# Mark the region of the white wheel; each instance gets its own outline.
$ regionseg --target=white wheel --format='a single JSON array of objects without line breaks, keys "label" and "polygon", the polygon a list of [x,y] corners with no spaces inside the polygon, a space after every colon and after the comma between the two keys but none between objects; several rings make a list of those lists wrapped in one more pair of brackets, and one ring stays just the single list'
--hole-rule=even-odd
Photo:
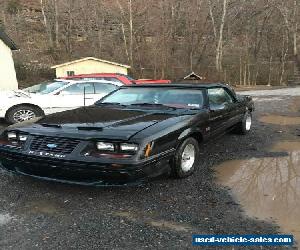
[{"label": "white wheel", "polygon": [[237,124],[234,130],[234,132],[240,134],[244,135],[251,131],[252,125],[252,113],[248,111],[244,114],[243,120]]},{"label": "white wheel", "polygon": [[187,144],[185,147],[181,157],[181,170],[182,168],[183,172],[187,172],[190,171],[193,166],[195,161],[195,157],[196,153],[195,154],[195,149],[194,145],[190,144]]},{"label": "white wheel", "polygon": [[250,131],[251,130],[252,122],[252,117],[248,112],[246,116],[245,127],[246,131]]},{"label": "white wheel", "polygon": [[171,167],[172,173],[173,176],[177,178],[183,178],[187,177],[192,174],[195,170],[195,169],[199,164],[199,142],[192,137],[188,137],[190,138],[185,139],[178,148],[175,155],[173,163]]},{"label": "white wheel", "polygon": [[19,110],[13,114],[13,117],[14,121],[18,123],[21,122],[30,120],[36,117],[36,114],[31,110],[22,109],[20,110]]}]

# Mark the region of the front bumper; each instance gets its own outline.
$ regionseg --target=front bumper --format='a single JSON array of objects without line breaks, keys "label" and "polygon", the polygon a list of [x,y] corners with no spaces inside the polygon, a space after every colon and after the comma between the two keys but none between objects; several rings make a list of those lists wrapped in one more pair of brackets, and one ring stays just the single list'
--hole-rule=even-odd
[{"label": "front bumper", "polygon": [[163,174],[169,172],[170,168],[169,163],[172,156],[170,153],[147,162],[139,163],[132,162],[132,164],[106,164],[94,162],[72,161],[34,156],[24,154],[14,151],[0,149],[0,167],[10,172],[33,177],[40,179],[64,183],[94,186],[121,186],[138,185]]}]

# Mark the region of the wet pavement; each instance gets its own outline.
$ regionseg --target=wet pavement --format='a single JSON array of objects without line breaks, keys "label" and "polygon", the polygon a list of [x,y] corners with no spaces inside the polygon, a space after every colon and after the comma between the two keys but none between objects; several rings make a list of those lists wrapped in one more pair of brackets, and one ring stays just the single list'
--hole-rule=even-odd
[{"label": "wet pavement", "polygon": [[283,141],[273,145],[272,152],[282,152],[288,154],[285,156],[273,157],[251,158],[247,160],[238,160],[225,162],[216,167],[218,179],[221,184],[230,187],[233,193],[241,204],[247,215],[265,220],[273,220],[278,223],[283,231],[288,234],[293,234],[297,241],[300,241],[300,150],[300,141]]},{"label": "wet pavement", "polygon": [[[294,234],[299,240],[299,196],[300,192],[299,167],[300,152],[299,145],[299,124],[288,120],[283,124],[281,116],[298,118],[300,109],[300,99],[290,96],[284,95],[259,95],[255,98],[256,110],[254,117],[253,131],[245,136],[230,134],[201,146],[201,165],[193,176],[182,180],[163,178],[141,187],[123,188],[92,188],[52,183],[8,174],[0,170],[0,249],[32,250],[37,249],[191,249],[191,234],[271,234],[285,232]],[[287,249],[282,247],[264,249]],[[295,88],[288,90],[294,93]],[[263,249],[259,248],[244,248],[245,249]]]},{"label": "wet pavement", "polygon": [[300,125],[300,117],[298,116],[290,116],[272,115],[264,115],[266,116],[261,116],[259,119],[260,122],[271,124],[284,126],[293,125]]},{"label": "wet pavement", "polygon": [[245,95],[249,95],[257,97],[258,96],[262,97],[271,96],[283,97],[286,96],[294,96],[292,97],[300,96],[300,87],[296,87],[292,88],[285,88],[279,89],[261,90],[255,90],[245,91],[241,91],[238,93]]},{"label": "wet pavement", "polygon": [[[260,148],[261,154],[251,157],[251,154],[245,159],[240,159],[222,162],[221,164],[214,166],[217,176],[217,182],[222,185],[230,188],[232,195],[242,207],[246,215],[250,217],[277,223],[283,232],[289,234],[293,234],[296,240],[300,243],[300,139],[300,98],[292,98],[293,95],[299,96],[298,88],[291,92],[291,89],[269,91],[267,95],[259,96],[265,94],[265,90],[254,92],[256,105],[261,112],[257,118],[265,129],[272,127],[277,130],[275,133],[280,134],[268,147]],[[274,110],[274,102],[280,104]],[[266,105],[272,103],[269,107]],[[279,96],[272,96],[275,94]],[[286,95],[291,97],[284,97]]]}]

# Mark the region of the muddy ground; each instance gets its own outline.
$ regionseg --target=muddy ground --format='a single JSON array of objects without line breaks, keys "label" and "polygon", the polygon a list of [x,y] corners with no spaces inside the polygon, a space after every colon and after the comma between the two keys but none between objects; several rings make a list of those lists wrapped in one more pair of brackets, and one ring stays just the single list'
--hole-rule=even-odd
[{"label": "muddy ground", "polygon": [[[192,234],[264,234],[285,232],[274,222],[261,220],[247,216],[246,208],[240,206],[236,199],[234,190],[221,185],[215,174],[219,165],[232,160],[246,160],[250,159],[286,157],[286,152],[269,150],[277,143],[281,141],[295,141],[300,139],[299,124],[288,125],[267,123],[262,117],[267,117],[271,115],[296,117],[300,115],[299,97],[291,97],[287,95],[279,96],[277,92],[275,97],[262,95],[255,98],[257,109],[254,116],[255,120],[252,132],[245,136],[229,134],[215,141],[202,145],[202,168],[197,170],[195,174],[187,179],[179,180],[164,178],[148,184],[143,187],[119,188],[91,188],[50,183],[12,175],[0,171],[0,249],[154,249],[192,249],[191,240]],[[206,248],[200,249],[228,249],[224,247]],[[251,247],[242,249],[268,249]],[[300,222],[300,217],[294,219]],[[279,247],[275,249],[286,249]]]}]

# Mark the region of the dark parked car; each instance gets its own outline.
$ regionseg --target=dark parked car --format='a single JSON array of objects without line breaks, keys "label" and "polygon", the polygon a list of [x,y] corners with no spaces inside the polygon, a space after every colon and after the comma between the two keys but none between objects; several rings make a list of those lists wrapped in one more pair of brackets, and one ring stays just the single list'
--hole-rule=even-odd
[{"label": "dark parked car", "polygon": [[233,129],[238,133],[245,134],[251,129],[253,105],[252,99],[248,96],[238,96],[226,85],[221,84],[193,85],[184,84],[162,85],[154,85],[140,85],[124,86],[105,97],[94,105],[73,110],[49,115],[48,116],[9,127],[2,134],[0,140],[0,160],[3,168],[11,172],[43,179],[69,183],[100,186],[105,185],[126,185],[140,183],[163,174],[170,174],[179,178],[187,177],[194,172],[195,168],[202,166],[199,157],[202,142]]}]

